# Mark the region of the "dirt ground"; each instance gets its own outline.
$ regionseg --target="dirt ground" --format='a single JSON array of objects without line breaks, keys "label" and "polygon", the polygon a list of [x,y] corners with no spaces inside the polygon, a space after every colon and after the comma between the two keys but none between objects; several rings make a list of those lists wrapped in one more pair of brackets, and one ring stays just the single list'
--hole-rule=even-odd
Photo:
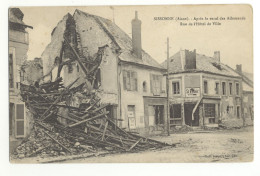
[{"label": "dirt ground", "polygon": [[246,127],[241,129],[229,130],[207,131],[196,131],[190,132],[183,134],[171,134],[171,136],[157,136],[152,138],[154,139],[170,143],[177,143],[176,148],[169,148],[161,150],[153,151],[147,151],[138,153],[116,154],[101,156],[79,159],[63,161],[69,163],[106,163],[111,162],[115,163],[142,162],[147,162],[149,163],[154,162],[158,163],[173,162],[238,162],[248,162],[253,161],[254,146],[253,127]]},{"label": "dirt ground", "polygon": [[136,153],[132,153],[108,154],[107,152],[93,153],[71,156],[61,156],[53,158],[48,157],[46,158],[27,158],[10,161],[13,163],[166,163],[171,162],[180,163],[203,162],[248,162],[253,161],[254,147],[253,127],[251,126],[239,129],[207,131],[203,130],[197,131],[192,131],[180,134],[172,134],[169,136],[155,136],[154,139],[172,144],[176,144],[176,147],[166,148],[159,150],[153,150]]}]

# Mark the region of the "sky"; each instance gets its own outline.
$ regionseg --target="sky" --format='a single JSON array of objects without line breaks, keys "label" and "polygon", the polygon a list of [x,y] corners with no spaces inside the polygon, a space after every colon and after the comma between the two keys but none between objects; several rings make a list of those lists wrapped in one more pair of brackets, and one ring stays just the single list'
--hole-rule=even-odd
[{"label": "sky", "polygon": [[[249,5],[174,5],[172,6],[114,6],[111,8],[108,6],[90,6],[86,7],[82,6],[78,7],[20,7],[24,14],[24,22],[29,25],[33,26],[33,29],[28,29],[30,39],[29,44],[28,59],[32,59],[36,57],[40,57],[44,49],[51,42],[51,32],[62,18],[68,13],[73,14],[76,8],[77,9],[112,20],[113,20],[113,10],[115,23],[131,37],[131,21],[134,17],[135,11],[138,11],[138,16],[142,23],[142,48],[161,64],[166,58],[166,40],[169,36],[170,48],[170,57],[181,49],[187,49],[191,50],[196,49],[197,53],[213,57],[214,51],[220,51],[221,62],[235,68],[237,64],[242,64],[243,71],[253,73],[253,37],[252,10]],[[211,26],[181,26],[180,22],[194,23],[195,22],[211,22]],[[170,17],[175,20],[154,20],[154,17]],[[244,17],[245,20],[227,20],[227,17]],[[180,21],[175,19],[178,18],[189,18],[189,21]],[[205,17],[210,18],[219,18],[214,20],[205,20]],[[213,25],[212,22],[220,22],[222,25]],[[197,21],[193,18],[203,18],[203,20]],[[221,17],[226,20],[220,20]]]}]

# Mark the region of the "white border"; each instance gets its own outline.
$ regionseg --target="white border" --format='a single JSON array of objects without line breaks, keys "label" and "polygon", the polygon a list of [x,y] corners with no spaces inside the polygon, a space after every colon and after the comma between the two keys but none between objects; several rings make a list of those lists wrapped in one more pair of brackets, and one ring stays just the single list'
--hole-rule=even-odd
[{"label": "white border", "polygon": [[8,0],[4,1],[1,1],[0,10],[0,27],[0,39],[1,44],[0,48],[1,60],[0,68],[1,72],[1,99],[0,103],[1,111],[0,134],[1,138],[0,147],[1,169],[0,171],[1,175],[13,175],[26,176],[35,175],[39,176],[60,175],[64,176],[67,175],[102,175],[106,176],[111,175],[115,176],[119,175],[127,176],[140,175],[144,176],[149,175],[190,175],[209,176],[229,175],[244,176],[248,175],[253,176],[260,176],[260,171],[259,152],[260,148],[259,141],[259,119],[260,115],[258,105],[260,91],[255,91],[255,158],[253,163],[238,163],[214,164],[210,163],[204,164],[188,163],[182,164],[171,163],[153,164],[65,164],[47,164],[32,165],[28,164],[24,165],[20,164],[15,165],[8,162],[9,155],[8,150],[9,137],[8,132],[8,71],[8,30],[7,26],[8,22],[8,7],[13,6],[75,6],[98,5],[136,5],[181,4],[250,4],[253,6],[254,20],[254,54],[255,86],[255,90],[260,90],[260,83],[257,82],[257,77],[260,73],[260,69],[258,69],[260,56],[259,51],[259,34],[260,36],[259,18],[260,8],[259,1],[247,0],[214,0],[210,1],[200,0],[195,1],[189,0],[184,0],[175,2],[168,0],[151,0],[147,1],[143,0],[90,0],[86,1],[80,0],[44,0],[40,1],[34,0]]}]

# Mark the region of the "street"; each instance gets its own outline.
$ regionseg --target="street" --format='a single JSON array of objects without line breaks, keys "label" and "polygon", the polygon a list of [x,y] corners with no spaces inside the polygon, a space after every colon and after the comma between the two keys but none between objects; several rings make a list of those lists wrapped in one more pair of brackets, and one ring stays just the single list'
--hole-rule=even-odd
[{"label": "street", "polygon": [[138,153],[116,154],[94,157],[87,158],[81,159],[63,161],[69,163],[73,162],[78,163],[106,163],[110,162],[115,163],[127,163],[131,162],[138,163],[146,162],[150,163],[155,161],[164,163],[173,162],[240,162],[248,162],[253,161],[254,146],[253,131],[253,127],[246,127],[239,129],[231,130],[209,131],[191,132],[184,134],[171,134],[171,136],[157,136],[152,138],[154,139],[170,143],[179,143],[175,148],[171,148],[154,151],[147,151]]}]

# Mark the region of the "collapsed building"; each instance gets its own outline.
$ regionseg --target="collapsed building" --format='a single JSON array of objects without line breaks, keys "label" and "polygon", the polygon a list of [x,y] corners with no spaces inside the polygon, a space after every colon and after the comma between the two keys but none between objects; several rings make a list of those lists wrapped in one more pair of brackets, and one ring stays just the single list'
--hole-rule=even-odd
[{"label": "collapsed building", "polygon": [[[220,52],[215,50],[213,57],[211,57],[196,53],[196,50],[192,51],[186,50],[181,50],[169,58],[169,73],[170,111],[170,126],[177,126],[188,125],[193,127],[200,126],[217,127],[220,125],[231,127],[236,127],[248,124],[252,124],[252,120],[246,116],[244,106],[246,105],[244,101],[246,91],[245,90],[244,78],[233,69],[226,65],[221,63],[220,58]],[[253,102],[251,97],[248,103],[252,106]],[[165,67],[167,66],[167,61],[161,64]]]},{"label": "collapsed building", "polygon": [[[97,152],[101,150],[124,152],[137,151],[151,149],[156,149],[168,146],[175,146],[140,136],[131,130],[144,129],[145,120],[139,117],[143,117],[144,109],[140,108],[145,104],[145,98],[153,107],[155,112],[162,119],[157,119],[156,125],[160,124],[162,129],[164,128],[164,107],[165,97],[160,97],[162,90],[162,72],[164,69],[146,53],[141,49],[141,23],[136,13],[135,19],[132,21],[133,35],[133,41],[111,21],[76,10],[73,16],[69,14],[65,15],[53,31],[51,42],[46,48],[41,56],[43,63],[43,69],[44,75],[37,81],[32,84],[25,84],[21,83],[20,94],[22,100],[33,115],[33,129],[30,135],[18,146],[14,152],[13,158],[20,158],[29,157],[37,155],[43,156],[53,156],[71,154],[81,154],[87,152]],[[150,78],[150,84],[151,94],[148,93],[148,86],[144,84],[139,85]],[[146,97],[140,96],[140,92],[147,96]],[[132,103],[142,103],[142,106],[137,105]],[[155,100],[148,96],[154,96]],[[144,77],[140,76],[144,73]]]},{"label": "collapsed building", "polygon": [[[75,50],[82,62],[89,65],[87,69],[91,72],[96,75],[95,79],[90,79],[91,85],[93,82],[93,88],[100,88],[101,103],[108,105],[107,109],[117,125],[128,130],[149,134],[164,131],[167,122],[166,117],[166,83],[163,74],[166,70],[147,53],[142,49],[141,36],[141,22],[138,18],[138,13],[136,12],[135,17],[132,21],[132,39],[114,23],[107,19],[80,11],[76,9],[73,15],[67,14],[64,17],[53,30],[51,42],[44,51],[41,57],[43,61],[43,65],[44,81],[54,81],[58,77],[62,77],[64,86],[68,85],[78,77],[80,77],[75,86],[87,81],[84,72],[84,71],[76,60],[74,55],[71,55],[70,48],[64,42],[64,37]],[[101,63],[97,68],[90,65],[93,60]]]}]

